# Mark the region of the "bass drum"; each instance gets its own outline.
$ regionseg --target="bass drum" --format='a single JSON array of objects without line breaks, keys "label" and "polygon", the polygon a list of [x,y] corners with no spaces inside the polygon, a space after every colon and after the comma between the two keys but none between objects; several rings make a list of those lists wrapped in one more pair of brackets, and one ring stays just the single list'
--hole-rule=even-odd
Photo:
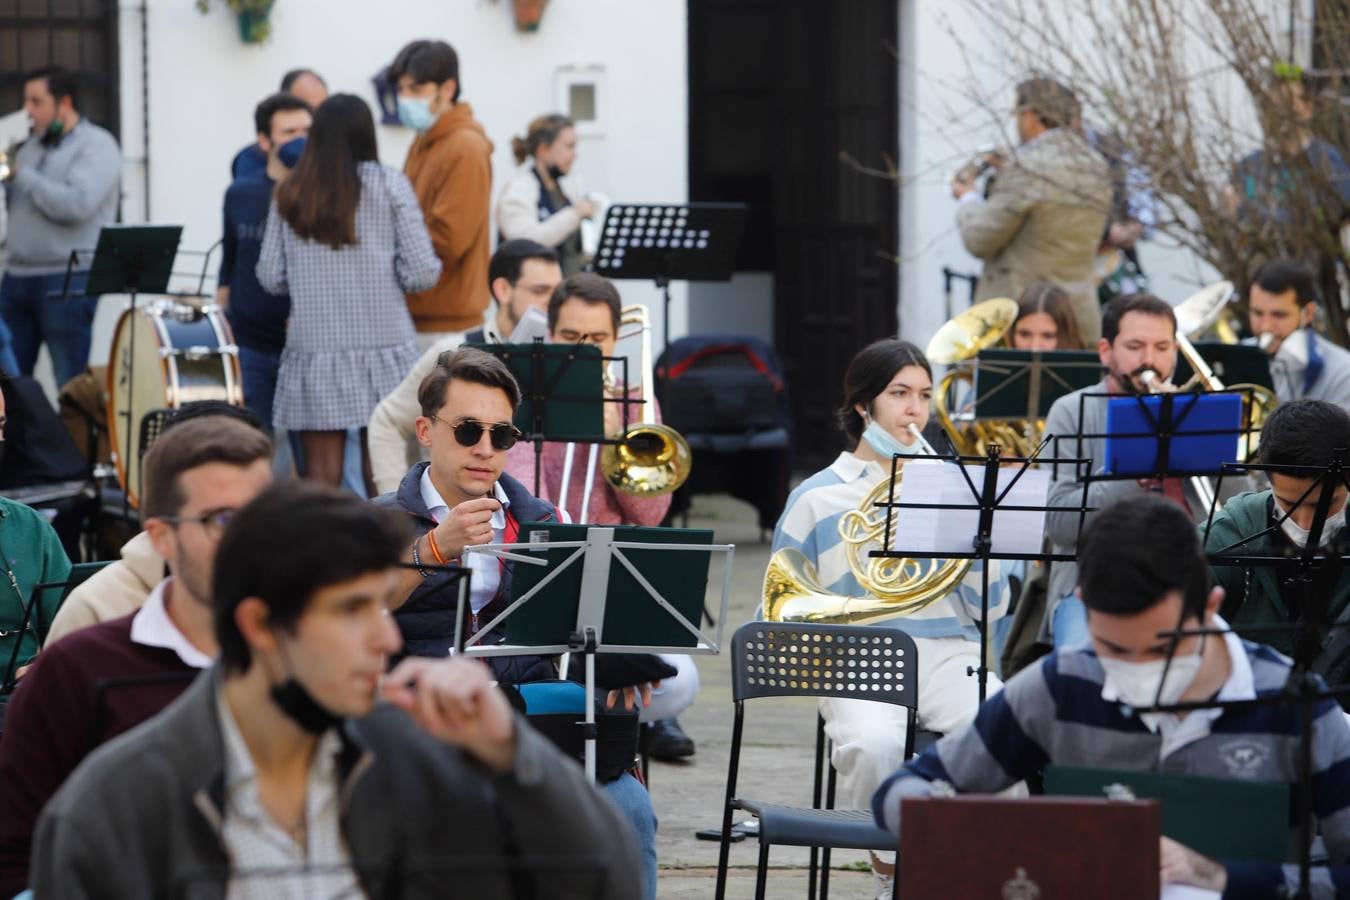
[{"label": "bass drum", "polygon": [[125,310],[116,324],[107,372],[109,437],[118,479],[132,507],[139,507],[141,488],[141,423],[146,414],[157,409],[175,409],[193,401],[218,400],[242,406],[243,398],[237,348],[227,321],[215,305],[194,306],[168,299]]}]

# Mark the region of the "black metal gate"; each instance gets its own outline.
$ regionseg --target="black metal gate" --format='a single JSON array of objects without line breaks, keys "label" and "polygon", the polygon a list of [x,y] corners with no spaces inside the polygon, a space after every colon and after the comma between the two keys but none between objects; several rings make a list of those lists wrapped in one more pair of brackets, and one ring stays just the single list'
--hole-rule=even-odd
[{"label": "black metal gate", "polygon": [[792,396],[798,466],[816,466],[834,455],[843,444],[833,420],[848,359],[863,345],[896,332],[898,220],[897,188],[891,181],[858,171],[845,157],[877,170],[898,157],[897,0],[689,0],[690,139],[690,197],[696,200],[739,200],[751,204],[751,218],[737,269],[775,273],[775,343],[787,370]]},{"label": "black metal gate", "polygon": [[25,73],[47,65],[60,65],[76,73],[78,80],[77,103],[83,115],[120,137],[120,110],[118,80],[118,10],[116,0],[0,0],[0,116],[22,107],[23,80]]}]

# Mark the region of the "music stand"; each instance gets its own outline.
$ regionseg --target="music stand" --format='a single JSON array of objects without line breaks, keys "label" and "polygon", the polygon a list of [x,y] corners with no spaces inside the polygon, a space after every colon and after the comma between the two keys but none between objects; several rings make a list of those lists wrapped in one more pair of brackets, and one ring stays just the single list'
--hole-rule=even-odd
[{"label": "music stand", "polygon": [[[875,505],[885,510],[882,549],[868,552],[870,558],[911,559],[968,559],[981,561],[981,611],[975,624],[980,637],[979,666],[967,668],[967,675],[977,676],[980,703],[987,697],[988,664],[989,563],[993,560],[1024,561],[1074,561],[1075,555],[1049,552],[1006,551],[995,548],[995,514],[1000,511],[1007,513],[1042,513],[1065,511],[1078,513],[1080,525],[1090,508],[1087,503],[1088,487],[1084,480],[1081,500],[1077,506],[1064,507],[1047,504],[1020,505],[1005,502],[1034,463],[1073,466],[1076,473],[1090,467],[1091,460],[1078,458],[1042,459],[1039,455],[1054,437],[1047,434],[1035,450],[1027,457],[1003,456],[1001,446],[990,444],[984,457],[931,454],[897,455],[892,458],[888,497]],[[893,518],[900,509],[918,509],[978,512],[978,519],[969,550],[923,550],[892,548],[892,535],[899,535]],[[918,460],[932,460],[956,464],[970,493],[970,502],[962,504],[910,502],[896,497],[896,479],[903,462]],[[1016,466],[1009,477],[999,478],[1004,466]],[[979,473],[979,485],[971,473],[972,469]]]},{"label": "music stand", "polygon": [[[135,314],[139,293],[161,294],[167,292],[182,233],[182,225],[106,225],[101,228],[84,293],[89,296],[122,293],[129,295],[130,310]],[[132,435],[137,423],[130,422],[135,373],[135,328],[131,328],[128,349],[130,356],[125,387],[126,411],[124,448],[111,448],[119,470],[126,472],[131,460]],[[71,277],[78,264],[80,250],[73,250],[68,263],[62,295],[69,297]],[[123,491],[123,516],[129,518],[129,491]]]},{"label": "music stand", "polygon": [[615,204],[610,206],[602,228],[598,250],[592,264],[596,272],[611,279],[654,280],[663,297],[663,344],[669,347],[670,282],[676,279],[690,281],[730,281],[747,216],[747,206],[741,203],[691,202],[680,204]]},{"label": "music stand", "polygon": [[[1312,727],[1316,702],[1350,695],[1350,683],[1321,687],[1313,665],[1320,649],[1317,630],[1323,627],[1328,633],[1347,627],[1347,623],[1329,622],[1330,593],[1314,589],[1312,574],[1327,569],[1335,581],[1350,558],[1344,532],[1323,551],[1321,538],[1336,488],[1350,484],[1350,448],[1336,448],[1328,466],[1225,464],[1218,475],[1218,489],[1226,475],[1243,475],[1254,471],[1294,475],[1311,481],[1295,505],[1301,505],[1315,488],[1320,490],[1306,544],[1297,554],[1231,552],[1259,540],[1279,527],[1288,514],[1280,516],[1275,524],[1206,556],[1212,566],[1274,566],[1297,562],[1300,576],[1294,582],[1301,594],[1297,618],[1293,623],[1231,626],[1227,628],[1184,628],[1184,607],[1175,629],[1157,635],[1171,642],[1153,705],[1135,713],[1171,713],[1218,709],[1225,712],[1291,702],[1298,703],[1301,715],[1295,811],[1299,824],[1299,889],[1295,896],[1309,899],[1312,846],[1314,831]],[[1161,704],[1161,692],[1180,641],[1187,636],[1225,635],[1231,632],[1253,634],[1287,632],[1295,634],[1293,665],[1283,691],[1249,700],[1217,700]],[[1201,540],[1207,547],[1215,513],[1212,509]]]},{"label": "music stand", "polygon": [[[638,551],[725,553],[720,622],[726,622],[735,545],[713,544],[711,531],[620,526],[572,526],[553,523],[522,523],[521,532],[529,537],[525,543],[476,545],[464,549],[520,564],[547,568],[547,573],[513,597],[511,604],[467,639],[463,627],[468,592],[462,591],[456,619],[455,652],[470,656],[502,656],[579,652],[585,655],[586,706],[583,727],[586,774],[595,781],[597,727],[594,716],[595,653],[649,653],[718,654],[722,638],[722,625],[718,625],[715,639],[704,633],[698,625],[706,585],[686,575],[666,590],[683,591],[683,595],[669,600],[652,582],[670,582],[652,569],[649,560],[633,559]],[[530,643],[483,645],[481,639],[526,607],[537,621],[527,632]],[[667,635],[658,642],[604,643],[607,625],[631,640],[637,635]],[[635,581],[652,603],[643,607],[634,603],[634,595],[621,592]],[[579,564],[581,571],[580,581],[569,584],[564,577]],[[554,551],[568,551],[561,560],[547,558]],[[553,540],[554,535],[569,537],[585,535],[583,539]],[[621,610],[625,621],[615,618],[614,610]]]},{"label": "music stand", "polygon": [[[621,439],[607,437],[604,428],[603,403],[623,403],[621,414],[623,431],[629,427],[628,405],[646,401],[606,397],[604,390],[604,372],[610,363],[619,363],[623,385],[628,383],[627,357],[604,357],[593,344],[549,344],[536,340],[527,344],[490,344],[474,345],[495,356],[508,366],[521,388],[522,399],[513,423],[534,446],[535,458],[534,494],[541,497],[541,474],[542,446],[544,442],[568,442],[569,450],[560,487],[559,507],[564,504],[571,472],[572,443],[617,445]],[[596,455],[592,452],[588,468],[593,470]]]},{"label": "music stand", "polygon": [[1062,396],[1099,383],[1101,365],[1097,354],[1084,351],[1028,351],[1003,348],[987,348],[979,352],[975,361],[974,386],[974,419],[1044,420],[1052,404]]}]

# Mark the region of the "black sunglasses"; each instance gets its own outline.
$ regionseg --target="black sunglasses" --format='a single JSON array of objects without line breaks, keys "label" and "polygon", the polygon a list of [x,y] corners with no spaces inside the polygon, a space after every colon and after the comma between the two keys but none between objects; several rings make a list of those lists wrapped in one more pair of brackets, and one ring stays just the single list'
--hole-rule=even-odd
[{"label": "black sunglasses", "polygon": [[451,423],[433,415],[432,419],[446,425],[452,429],[454,436],[459,444],[466,447],[473,447],[479,443],[485,430],[489,432],[491,444],[495,450],[505,451],[511,449],[523,435],[515,426],[507,423],[486,424],[475,420],[464,420],[458,423]]}]

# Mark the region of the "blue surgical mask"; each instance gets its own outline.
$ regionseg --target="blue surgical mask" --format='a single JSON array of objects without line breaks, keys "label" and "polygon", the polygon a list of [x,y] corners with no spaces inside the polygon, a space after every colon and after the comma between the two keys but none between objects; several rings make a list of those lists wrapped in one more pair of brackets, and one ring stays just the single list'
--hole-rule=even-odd
[{"label": "blue surgical mask", "polygon": [[921,442],[916,439],[909,445],[903,444],[885,429],[874,421],[870,421],[862,436],[867,443],[876,453],[884,458],[890,458],[898,454],[908,456],[915,455],[923,452]]},{"label": "blue surgical mask", "polygon": [[277,150],[277,158],[287,169],[293,169],[297,163],[301,154],[307,145],[307,139],[303,137],[297,137],[281,145]]},{"label": "blue surgical mask", "polygon": [[398,115],[401,122],[406,126],[420,132],[426,131],[435,120],[435,116],[431,113],[429,99],[398,96]]}]

